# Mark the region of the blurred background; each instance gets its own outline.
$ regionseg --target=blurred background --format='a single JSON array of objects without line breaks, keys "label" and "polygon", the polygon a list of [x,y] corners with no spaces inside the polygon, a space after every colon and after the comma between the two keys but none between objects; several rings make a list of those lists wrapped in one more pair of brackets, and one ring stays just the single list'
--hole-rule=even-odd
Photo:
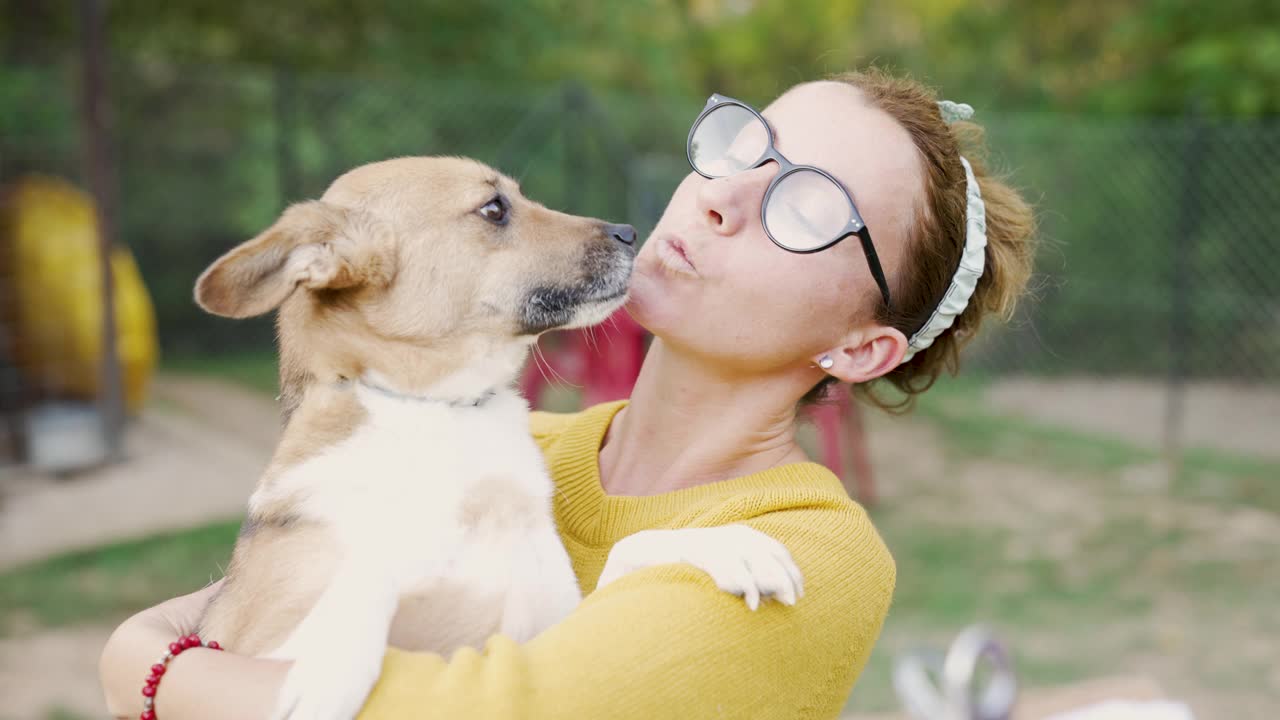
[{"label": "blurred background", "polygon": [[[874,63],[909,73],[976,107],[995,161],[1038,206],[1043,242],[1033,294],[1010,323],[975,340],[962,374],[939,384],[903,418],[837,401],[814,412],[805,441],[869,508],[900,565],[897,599],[871,663],[849,701],[850,716],[894,717],[893,663],[920,646],[944,649],[964,626],[986,622],[1010,650],[1027,697],[1047,702],[1014,717],[1036,717],[1101,697],[1174,697],[1203,718],[1273,718],[1280,708],[1280,240],[1280,5],[1270,0],[1074,0],[629,0],[402,0],[0,0],[0,699],[0,720],[101,717],[95,658],[112,626],[133,611],[216,578],[228,558],[241,511],[277,434],[271,321],[225,321],[203,314],[190,299],[195,277],[214,257],[265,228],[288,203],[316,196],[341,172],[363,162],[404,154],[469,154],[520,178],[528,195],[552,207],[651,228],[684,173],[687,128],[712,91],[763,105],[794,83]],[[562,410],[624,394],[646,338],[622,317],[595,334],[549,337],[523,384],[542,407]]]}]

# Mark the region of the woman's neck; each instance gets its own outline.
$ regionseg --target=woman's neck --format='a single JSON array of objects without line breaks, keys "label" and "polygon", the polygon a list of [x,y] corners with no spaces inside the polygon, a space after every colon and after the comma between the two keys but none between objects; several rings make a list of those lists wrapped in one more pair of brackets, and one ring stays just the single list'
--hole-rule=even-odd
[{"label": "woman's neck", "polygon": [[627,407],[614,418],[599,456],[602,486],[611,495],[651,495],[746,475],[783,464],[808,460],[795,438],[795,406],[805,380],[791,373],[768,377],[726,375],[704,361],[685,356],[655,338],[646,358]]}]

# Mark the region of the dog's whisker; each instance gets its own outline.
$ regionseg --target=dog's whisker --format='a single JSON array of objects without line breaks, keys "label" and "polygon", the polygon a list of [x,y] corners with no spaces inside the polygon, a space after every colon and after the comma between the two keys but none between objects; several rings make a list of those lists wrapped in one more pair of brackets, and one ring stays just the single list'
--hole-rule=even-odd
[{"label": "dog's whisker", "polygon": [[[534,354],[535,362],[539,362],[538,367],[544,378],[550,384],[564,386],[576,389],[582,389],[582,387],[568,381],[563,375],[559,373],[546,357],[540,346],[535,344],[535,352]],[[542,369],[544,365],[551,374],[549,377]]]},{"label": "dog's whisker", "polygon": [[532,360],[536,369],[548,385],[553,384],[552,380],[543,368],[545,361],[542,351],[539,344],[535,343],[533,346]]},{"label": "dog's whisker", "polygon": [[603,323],[599,326],[603,335],[604,335],[607,341],[611,343],[616,336],[611,334],[609,329],[618,330],[616,320],[614,317],[610,316],[605,323]]},{"label": "dog's whisker", "polygon": [[578,390],[582,390],[583,386],[572,382],[562,374],[551,364],[549,360],[546,360],[548,368],[557,380],[562,386]]}]

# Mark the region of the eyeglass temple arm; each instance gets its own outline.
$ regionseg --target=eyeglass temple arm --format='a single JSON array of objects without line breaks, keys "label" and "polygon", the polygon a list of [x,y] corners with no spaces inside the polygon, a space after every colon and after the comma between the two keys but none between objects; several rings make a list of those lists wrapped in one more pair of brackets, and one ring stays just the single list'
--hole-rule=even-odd
[{"label": "eyeglass temple arm", "polygon": [[890,306],[890,294],[887,282],[867,227],[863,225],[856,233],[860,239],[870,270],[882,295],[885,305]]}]

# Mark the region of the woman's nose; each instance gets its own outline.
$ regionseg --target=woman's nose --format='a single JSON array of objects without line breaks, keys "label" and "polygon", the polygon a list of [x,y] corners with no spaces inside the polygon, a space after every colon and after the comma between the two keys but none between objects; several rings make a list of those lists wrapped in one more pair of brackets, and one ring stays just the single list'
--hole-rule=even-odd
[{"label": "woman's nose", "polygon": [[713,231],[726,237],[738,233],[754,217],[758,217],[765,190],[777,171],[777,167],[771,162],[760,167],[739,172],[725,177],[708,180],[701,184],[697,197],[697,207],[704,220]]}]

